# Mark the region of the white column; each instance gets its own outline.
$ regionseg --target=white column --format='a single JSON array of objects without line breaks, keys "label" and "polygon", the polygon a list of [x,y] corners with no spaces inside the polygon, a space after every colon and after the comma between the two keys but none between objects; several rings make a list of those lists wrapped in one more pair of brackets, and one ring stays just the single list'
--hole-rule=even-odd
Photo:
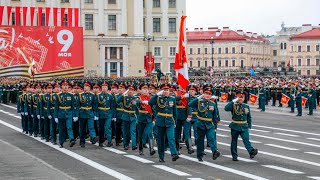
[{"label": "white column", "polygon": [[162,17],[162,35],[165,37],[169,36],[168,35],[169,27],[168,12],[168,0],[164,0],[166,1],[161,1],[161,5]]},{"label": "white column", "polygon": [[128,62],[128,47],[127,45],[123,47],[123,75],[125,78],[128,74],[128,65],[129,67]]},{"label": "white column", "polygon": [[116,59],[120,59],[120,47],[117,47],[117,55]]},{"label": "white column", "polygon": [[100,46],[100,59],[99,63],[100,61],[100,66],[99,71],[100,69],[100,75],[104,77],[105,77],[105,67],[106,69],[105,64],[105,46],[101,45]]},{"label": "white column", "polygon": [[104,14],[104,10],[105,6],[104,2],[106,1],[100,1],[102,0],[96,2],[98,2],[98,14],[97,18],[98,16],[97,20],[98,19],[97,23],[98,21],[98,26],[95,27],[98,27],[98,33],[101,34],[99,33],[103,34],[105,33],[105,29]]},{"label": "white column", "polygon": [[134,11],[133,9],[134,13],[133,13],[134,15],[134,36],[143,36],[143,1],[141,0],[134,0]]},{"label": "white column", "polygon": [[152,10],[152,0],[145,0],[146,6],[145,5],[146,9],[146,23],[145,21],[146,25],[146,34],[154,32],[153,31],[153,25]]},{"label": "white column", "polygon": [[121,23],[121,34],[127,34],[127,0],[123,0],[119,2],[121,2],[121,21],[120,19]]},{"label": "white column", "polygon": [[117,77],[120,77],[120,62],[118,60],[117,65]]},{"label": "white column", "polygon": [[110,59],[110,47],[107,47],[107,59]]},{"label": "white column", "polygon": [[107,67],[108,65],[107,70],[107,77],[110,77],[110,62],[107,62]]}]

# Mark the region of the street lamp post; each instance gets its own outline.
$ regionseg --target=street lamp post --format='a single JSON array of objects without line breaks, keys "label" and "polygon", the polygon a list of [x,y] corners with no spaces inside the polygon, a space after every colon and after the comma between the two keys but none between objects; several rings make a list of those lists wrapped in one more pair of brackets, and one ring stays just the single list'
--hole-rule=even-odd
[{"label": "street lamp post", "polygon": [[214,51],[213,53],[213,48],[214,40],[212,36],[211,38],[211,42],[210,40],[211,48],[211,58],[212,66],[211,67],[213,72],[214,63],[213,59],[213,55]]},{"label": "street lamp post", "polygon": [[150,72],[152,68],[151,67],[153,63],[152,60],[152,52],[150,50],[150,42],[151,40],[154,41],[154,36],[151,36],[149,32],[146,37],[144,37],[143,41],[147,41],[147,53],[146,51],[147,63],[148,63],[147,66],[148,67],[147,72],[147,76],[150,76],[151,72]]}]

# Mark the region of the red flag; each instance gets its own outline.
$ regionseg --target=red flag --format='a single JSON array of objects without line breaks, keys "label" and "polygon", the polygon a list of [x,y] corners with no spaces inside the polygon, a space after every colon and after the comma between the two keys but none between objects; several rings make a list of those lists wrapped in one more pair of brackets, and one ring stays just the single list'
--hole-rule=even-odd
[{"label": "red flag", "polygon": [[178,43],[177,52],[175,57],[175,61],[174,68],[176,70],[177,76],[177,82],[182,88],[186,90],[188,85],[189,85],[188,70],[187,65],[187,61],[185,45],[185,20],[187,16],[182,16],[180,22],[179,36]]},{"label": "red flag", "polygon": [[38,26],[41,26],[42,24],[42,7],[38,7]]},{"label": "red flag", "polygon": [[73,12],[73,8],[68,8],[68,26],[71,27],[72,27],[72,26],[73,22],[72,24],[73,20],[72,22]]},{"label": "red flag", "polygon": [[75,8],[74,10],[75,18],[75,27],[79,27],[79,8]]},{"label": "red flag", "polygon": [[0,25],[2,25],[3,15],[4,10],[4,6],[0,6]]},{"label": "red flag", "polygon": [[27,17],[28,7],[23,7],[23,25],[26,26],[27,24]]},{"label": "red flag", "polygon": [[302,107],[305,107],[307,100],[307,98],[303,97],[302,98],[302,102],[301,103]]},{"label": "red flag", "polygon": [[318,106],[320,109],[320,103],[319,101]]},{"label": "red flag", "polygon": [[228,99],[228,93],[225,93],[221,92],[220,102],[221,101],[222,102],[226,102]]},{"label": "red flag", "polygon": [[250,94],[249,100],[251,104],[255,104],[257,102],[258,96],[253,94]]},{"label": "red flag", "polygon": [[57,26],[57,18],[58,12],[58,8],[53,8],[53,16],[54,22],[53,26]]},{"label": "red flag", "polygon": [[15,7],[15,14],[16,12],[15,17],[16,15],[15,20],[15,25],[18,26],[20,25],[20,7]]},{"label": "red flag", "polygon": [[30,7],[30,14],[31,20],[30,18],[31,24],[32,27],[34,25],[34,21],[35,9],[34,7]]},{"label": "red flag", "polygon": [[64,21],[65,8],[61,8],[61,26],[65,26]]},{"label": "red flag", "polygon": [[254,65],[252,64],[251,68],[254,69]]},{"label": "red flag", "polygon": [[7,6],[7,19],[8,17],[7,21],[8,19],[8,24],[6,25],[10,25],[10,20],[12,8],[11,6]]},{"label": "red flag", "polygon": [[49,21],[51,8],[46,8],[46,26],[50,25],[49,24]]},{"label": "red flag", "polygon": [[287,64],[288,67],[290,67],[290,59]]},{"label": "red flag", "polygon": [[290,99],[291,98],[286,95],[282,93],[281,102],[281,104],[286,105],[287,105]]}]

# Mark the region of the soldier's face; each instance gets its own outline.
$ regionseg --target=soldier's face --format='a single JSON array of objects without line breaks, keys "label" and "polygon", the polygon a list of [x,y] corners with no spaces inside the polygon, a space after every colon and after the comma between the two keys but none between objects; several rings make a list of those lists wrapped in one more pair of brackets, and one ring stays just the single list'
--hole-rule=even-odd
[{"label": "soldier's face", "polygon": [[117,94],[118,89],[117,88],[113,88],[112,87],[111,92],[115,94],[116,92]]},{"label": "soldier's face", "polygon": [[195,96],[196,92],[195,90],[189,90],[189,94],[192,96]]},{"label": "soldier's face", "polygon": [[128,96],[133,96],[134,92],[134,90],[132,89],[128,89],[129,91],[128,92]]},{"label": "soldier's face", "polygon": [[149,89],[149,93],[154,94],[155,93],[155,89],[151,88]]},{"label": "soldier's face", "polygon": [[94,93],[98,93],[100,88],[98,87],[94,87],[96,88],[93,88]]},{"label": "soldier's face", "polygon": [[164,89],[163,94],[165,96],[169,96],[170,94],[170,89]]},{"label": "soldier's face", "polygon": [[56,92],[60,92],[61,90],[60,86],[56,86],[54,90]]},{"label": "soldier's face", "polygon": [[212,94],[207,92],[206,91],[203,95],[203,98],[207,100],[210,100],[212,98]]},{"label": "soldier's face", "polygon": [[122,87],[119,88],[119,93],[121,94],[125,92],[125,89]]},{"label": "soldier's face", "polygon": [[108,90],[108,86],[102,86],[102,91],[106,93]]},{"label": "soldier's face", "polygon": [[89,86],[84,86],[84,91],[88,92],[89,91],[91,90],[91,87]]},{"label": "soldier's face", "polygon": [[52,90],[52,88],[47,88],[46,91],[48,93],[52,93],[53,88]]},{"label": "soldier's face", "polygon": [[143,88],[142,90],[141,88],[141,92],[143,95],[147,95],[149,92],[148,88]]},{"label": "soldier's face", "polygon": [[236,96],[238,97],[238,103],[242,104],[244,101],[244,96],[240,95]]},{"label": "soldier's face", "polygon": [[68,91],[68,85],[64,84],[63,83],[62,88],[64,91]]}]

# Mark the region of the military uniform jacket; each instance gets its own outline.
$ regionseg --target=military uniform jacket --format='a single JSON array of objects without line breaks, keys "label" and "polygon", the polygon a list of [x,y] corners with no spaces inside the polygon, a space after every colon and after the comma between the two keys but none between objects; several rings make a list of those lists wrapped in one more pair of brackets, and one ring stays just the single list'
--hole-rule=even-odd
[{"label": "military uniform jacket", "polygon": [[[79,99],[76,103],[75,114],[74,112],[75,116],[73,117],[77,117],[85,119],[93,118],[94,116],[94,110],[95,112],[97,108],[96,105],[97,105],[95,101],[96,101],[95,94],[94,94],[90,92],[84,92],[79,94]],[[74,99],[74,96],[73,97]]]},{"label": "military uniform jacket", "polygon": [[26,112],[27,112],[27,108],[26,110],[24,105],[26,102],[27,95],[28,94],[24,93],[20,95],[18,99],[17,106],[17,113]]},{"label": "military uniform jacket", "polygon": [[40,108],[41,104],[41,96],[38,94],[33,94],[31,98],[32,100],[32,112],[34,116],[40,115],[40,111],[41,107]]},{"label": "military uniform jacket", "polygon": [[51,107],[51,101],[52,95],[47,93],[45,94],[43,94],[41,100],[42,98],[41,115],[43,117],[48,117],[50,115],[52,116],[51,110],[53,110],[53,107]]},{"label": "military uniform jacket", "polygon": [[293,86],[290,90],[290,99],[294,100],[292,99],[294,99],[293,96],[295,96],[296,92],[296,90]]},{"label": "military uniform jacket", "polygon": [[175,121],[177,116],[177,108],[176,101],[175,97],[171,96],[165,97],[167,96],[158,96],[157,94],[153,96],[152,96],[150,100],[149,101],[149,105],[154,107],[157,113],[156,118],[156,122],[154,123],[158,126],[163,127],[169,127],[175,125]]},{"label": "military uniform jacket", "polygon": [[310,101],[315,99],[316,95],[316,93],[314,89],[312,88],[310,88],[308,92],[308,100],[310,100]]},{"label": "military uniform jacket", "polygon": [[265,88],[261,87],[263,88],[259,89],[259,98],[263,98],[264,97],[265,99],[266,95],[266,91]]},{"label": "military uniform jacket", "polygon": [[218,117],[217,113],[218,109],[216,103],[215,104],[212,100],[198,99],[197,98],[188,103],[188,106],[193,108],[197,108],[197,113],[198,122],[197,127],[204,130],[204,129],[217,128],[217,124],[218,122],[217,117]]},{"label": "military uniform jacket", "polygon": [[115,117],[115,101],[114,96],[111,95],[103,92],[102,93],[96,94],[95,99],[96,97],[95,103],[96,103],[95,107],[97,107],[96,111],[95,112],[96,116],[100,118],[100,119],[104,119],[111,118]]},{"label": "military uniform jacket", "polygon": [[61,93],[57,93],[54,97],[53,95],[54,105],[54,118],[64,118],[69,119],[73,117],[79,117],[74,115],[74,97],[71,93],[67,92],[63,92]]},{"label": "military uniform jacket", "polygon": [[176,98],[177,108],[177,120],[186,120],[187,118],[188,112],[187,114],[188,106],[188,98],[184,98],[183,96],[184,94],[180,92],[177,92]]},{"label": "military uniform jacket", "polygon": [[297,93],[296,98],[295,98],[297,106],[300,105],[301,107],[302,100],[302,96],[303,96],[301,91],[298,90]]},{"label": "military uniform jacket", "polygon": [[28,93],[26,96],[26,100],[24,104],[24,109],[26,113],[27,111],[30,116],[33,112],[32,101],[32,93]]},{"label": "military uniform jacket", "polygon": [[114,118],[121,119],[122,119],[123,112],[124,110],[123,106],[123,102],[117,102],[118,97],[122,96],[120,94],[116,95],[117,94],[112,94],[113,98],[114,97],[116,105],[115,103],[116,110],[115,111]]},{"label": "military uniform jacket", "polygon": [[[192,107],[188,106],[188,115],[192,115],[192,120],[197,120],[198,110],[197,112],[197,107]],[[197,96],[192,96],[190,95],[188,99],[188,103],[192,102],[193,100],[197,99]]]},{"label": "military uniform jacket", "polygon": [[249,128],[251,128],[251,115],[250,108],[247,104],[243,104],[235,103],[231,101],[225,106],[225,110],[228,111],[230,111],[232,115],[232,121],[229,126],[232,129],[238,131],[243,131]]},{"label": "military uniform jacket", "polygon": [[123,104],[124,109],[123,112],[121,119],[124,121],[135,121],[137,120],[136,111],[137,110],[137,106],[132,103],[137,100],[135,96],[129,96],[119,95],[117,99],[117,103],[118,103],[122,102]]},{"label": "military uniform jacket", "polygon": [[151,123],[152,121],[152,117],[153,113],[152,109],[150,105],[143,104],[142,101],[148,101],[150,100],[150,96],[146,96],[140,95],[136,101],[137,103],[137,108],[139,109],[138,122],[141,123]]}]

